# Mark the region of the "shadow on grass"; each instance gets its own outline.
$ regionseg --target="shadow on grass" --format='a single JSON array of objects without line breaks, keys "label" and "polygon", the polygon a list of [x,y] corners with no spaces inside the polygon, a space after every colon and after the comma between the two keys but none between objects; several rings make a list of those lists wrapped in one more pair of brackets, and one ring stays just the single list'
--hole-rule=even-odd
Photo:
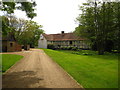
[{"label": "shadow on grass", "polygon": [[[2,84],[3,88],[30,88],[30,86],[34,86],[37,82],[38,83],[44,79],[35,77],[35,75],[36,73],[32,71],[20,71],[22,72],[17,72],[7,73],[2,76]],[[46,88],[41,86],[40,86],[37,88]]]}]

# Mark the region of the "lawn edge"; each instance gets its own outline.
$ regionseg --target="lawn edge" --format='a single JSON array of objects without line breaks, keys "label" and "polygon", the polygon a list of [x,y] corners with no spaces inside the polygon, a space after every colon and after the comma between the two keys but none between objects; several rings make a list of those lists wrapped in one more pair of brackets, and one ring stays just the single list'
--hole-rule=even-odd
[{"label": "lawn edge", "polygon": [[[19,55],[24,57],[19,60],[8,69],[1,75],[4,75],[10,71],[10,69],[11,69],[25,57],[23,55]],[[14,54],[17,55],[19,54]]]},{"label": "lawn edge", "polygon": [[63,66],[61,66],[55,61],[47,54],[46,54],[44,50],[43,50],[46,55],[56,64],[69,76],[72,80],[76,82],[77,85],[81,86],[82,89],[85,89],[81,84],[77,82],[78,81],[74,79],[66,70],[61,67]]}]

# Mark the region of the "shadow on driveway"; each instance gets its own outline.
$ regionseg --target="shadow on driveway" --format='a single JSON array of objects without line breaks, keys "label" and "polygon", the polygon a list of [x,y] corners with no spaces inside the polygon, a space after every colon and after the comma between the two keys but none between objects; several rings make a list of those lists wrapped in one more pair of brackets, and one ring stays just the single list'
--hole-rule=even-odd
[{"label": "shadow on driveway", "polygon": [[[5,88],[30,88],[31,84],[33,87],[35,85],[36,87],[35,83],[36,84],[43,80],[42,78],[36,78],[35,75],[36,73],[32,71],[21,71],[23,72],[18,72],[6,73],[6,74],[2,76],[2,87]],[[38,86],[37,84],[38,88],[44,88],[46,87]]]}]

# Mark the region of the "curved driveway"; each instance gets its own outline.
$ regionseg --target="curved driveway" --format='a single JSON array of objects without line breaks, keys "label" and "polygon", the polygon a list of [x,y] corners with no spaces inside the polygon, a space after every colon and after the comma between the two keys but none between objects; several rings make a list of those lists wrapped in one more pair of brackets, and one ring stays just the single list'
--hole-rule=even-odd
[{"label": "curved driveway", "polygon": [[13,54],[17,54],[25,56],[24,57],[23,59],[19,61],[6,72],[3,76],[3,88],[82,88],[82,86],[81,86],[66,73],[60,66],[53,61],[45,54],[43,50],[37,49],[33,49],[29,51],[15,52],[13,52]]}]

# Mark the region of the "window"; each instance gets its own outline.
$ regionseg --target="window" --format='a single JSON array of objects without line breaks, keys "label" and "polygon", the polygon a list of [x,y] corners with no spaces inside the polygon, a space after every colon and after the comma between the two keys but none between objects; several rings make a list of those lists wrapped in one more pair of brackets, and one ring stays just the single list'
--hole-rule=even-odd
[{"label": "window", "polygon": [[13,47],[13,43],[10,43],[10,47]]},{"label": "window", "polygon": [[70,41],[69,44],[72,45],[72,41]]},{"label": "window", "polygon": [[61,45],[58,45],[59,49]]}]

